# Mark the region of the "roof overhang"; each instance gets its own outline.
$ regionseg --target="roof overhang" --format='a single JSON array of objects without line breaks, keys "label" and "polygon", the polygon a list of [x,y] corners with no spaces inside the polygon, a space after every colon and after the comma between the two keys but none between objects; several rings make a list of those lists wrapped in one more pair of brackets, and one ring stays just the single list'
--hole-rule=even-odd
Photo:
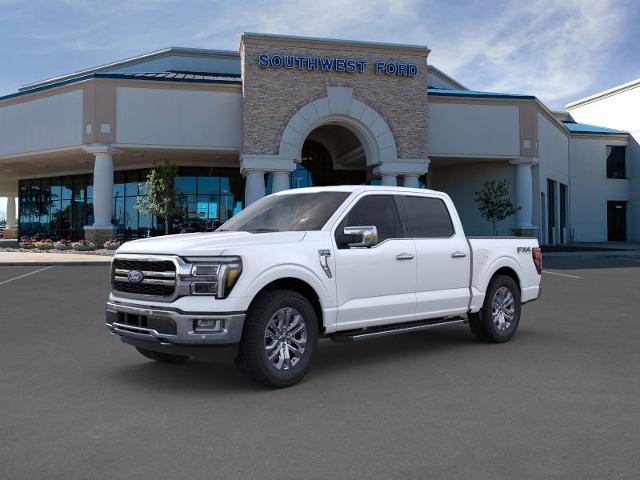
[{"label": "roof overhang", "polygon": [[76,78],[117,68],[135,65],[152,60],[169,56],[203,56],[225,58],[239,59],[239,53],[234,51],[191,48],[179,47],[169,47],[163,49],[143,54],[133,57],[108,63],[99,66],[77,71],[51,78],[23,85],[18,88],[19,92],[30,90]]},{"label": "roof overhang", "polygon": [[602,91],[592,95],[575,101],[567,104],[564,109],[570,110],[589,103],[594,102],[613,95],[618,94],[623,92],[640,86],[640,78],[621,85],[619,85],[610,89]]}]

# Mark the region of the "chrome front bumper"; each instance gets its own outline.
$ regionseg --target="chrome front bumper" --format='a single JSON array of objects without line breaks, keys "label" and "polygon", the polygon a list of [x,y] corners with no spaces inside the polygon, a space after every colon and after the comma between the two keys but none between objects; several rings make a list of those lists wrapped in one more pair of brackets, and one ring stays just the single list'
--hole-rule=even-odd
[{"label": "chrome front bumper", "polygon": [[[106,302],[106,326],[112,333],[123,337],[167,345],[200,346],[231,345],[240,343],[245,316],[244,312],[216,313],[186,312],[166,307],[148,307],[117,302]],[[196,320],[207,320],[218,321],[219,328],[211,331],[196,329]],[[156,326],[160,324],[163,328]]]}]

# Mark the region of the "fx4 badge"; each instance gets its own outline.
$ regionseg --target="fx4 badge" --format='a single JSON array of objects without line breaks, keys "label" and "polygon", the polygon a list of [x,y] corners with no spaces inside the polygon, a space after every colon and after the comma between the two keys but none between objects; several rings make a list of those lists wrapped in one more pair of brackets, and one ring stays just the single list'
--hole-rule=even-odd
[{"label": "fx4 badge", "polygon": [[531,253],[531,247],[517,247],[517,253],[520,254],[524,254]]}]

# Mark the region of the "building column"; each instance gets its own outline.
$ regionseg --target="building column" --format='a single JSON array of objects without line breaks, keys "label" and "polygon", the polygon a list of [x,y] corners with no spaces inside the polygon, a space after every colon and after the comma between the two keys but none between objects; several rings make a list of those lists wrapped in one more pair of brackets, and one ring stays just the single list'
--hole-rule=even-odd
[{"label": "building column", "polygon": [[290,180],[289,175],[291,174],[287,171],[273,171],[272,173],[273,177],[272,182],[272,193],[276,193],[282,191],[290,189]]},{"label": "building column", "polygon": [[7,197],[6,222],[6,229],[15,229],[16,225],[16,201],[15,203],[16,195],[10,195]]},{"label": "building column", "polygon": [[385,173],[381,175],[381,184],[384,186],[397,186],[397,174]]},{"label": "building column", "polygon": [[112,224],[113,210],[113,185],[114,181],[113,156],[116,152],[110,145],[93,145],[85,147],[85,151],[94,155],[93,194],[93,199],[94,221],[93,225],[85,226],[85,239],[93,242],[100,247],[108,239],[114,236],[115,230]]},{"label": "building column", "polygon": [[533,182],[532,167],[538,163],[537,159],[533,157],[523,157],[508,161],[516,167],[515,197],[516,199],[515,205],[518,210],[516,212],[516,224],[513,230],[514,235],[526,237],[537,235],[537,227],[533,225],[532,221],[533,209]]},{"label": "building column", "polygon": [[410,175],[404,175],[403,178],[403,186],[406,187],[415,188],[419,188],[419,175],[412,174]]},{"label": "building column", "polygon": [[18,230],[16,227],[16,201],[15,203],[16,196],[9,194],[7,198],[6,219],[6,227],[3,233],[3,239],[8,240],[12,240],[17,242],[18,234]]},{"label": "building column", "polygon": [[245,208],[261,198],[265,196],[265,177],[264,179],[265,172],[260,170],[247,170],[244,172],[245,180]]},{"label": "building column", "polygon": [[419,177],[428,171],[429,164],[429,160],[411,159],[395,159],[397,160],[383,162],[373,168],[373,174],[380,177],[382,185],[387,186],[398,186],[397,176],[401,176],[405,187],[419,188]]},{"label": "building column", "polygon": [[275,192],[289,189],[289,173],[295,169],[295,164],[293,160],[284,159],[278,155],[248,154],[242,154],[240,160],[240,168],[242,175],[246,178],[245,189],[245,208],[266,195],[264,172],[272,172],[273,176],[272,191]]}]

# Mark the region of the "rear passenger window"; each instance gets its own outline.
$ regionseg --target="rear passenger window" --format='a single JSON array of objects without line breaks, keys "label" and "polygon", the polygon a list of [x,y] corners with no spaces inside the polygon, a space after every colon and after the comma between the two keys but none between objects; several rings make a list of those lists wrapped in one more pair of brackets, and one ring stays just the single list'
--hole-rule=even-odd
[{"label": "rear passenger window", "polygon": [[402,196],[404,207],[404,218],[407,235],[414,238],[446,238],[450,237],[454,234],[454,230],[448,210],[445,204],[441,199],[424,197],[410,196]]},{"label": "rear passenger window", "polygon": [[341,223],[338,232],[342,231],[347,226],[376,226],[378,235],[378,244],[389,238],[400,238],[403,236],[397,208],[393,196],[389,195],[368,195],[358,201]]}]

